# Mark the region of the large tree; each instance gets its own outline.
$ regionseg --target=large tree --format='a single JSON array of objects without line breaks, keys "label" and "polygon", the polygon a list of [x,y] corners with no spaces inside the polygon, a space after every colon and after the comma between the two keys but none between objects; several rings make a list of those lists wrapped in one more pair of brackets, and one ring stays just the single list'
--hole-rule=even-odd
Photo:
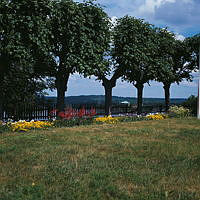
[{"label": "large tree", "polygon": [[138,92],[137,97],[137,113],[141,115],[142,109],[142,104],[143,92],[144,84],[155,78],[155,72],[156,68],[155,65],[156,61],[156,57],[158,50],[158,46],[156,30],[152,25],[140,19],[137,19],[133,17],[126,16],[120,19],[119,19],[117,24],[115,28],[114,41],[114,47],[113,56],[119,66],[123,66],[124,70],[124,79],[132,83],[136,87]]},{"label": "large tree", "polygon": [[109,46],[109,20],[105,12],[97,5],[90,2],[80,3],[76,3],[70,0],[62,0],[60,1],[53,1],[53,11],[49,17],[50,25],[51,23],[51,40],[50,44],[51,49],[49,51],[47,59],[50,64],[49,69],[51,72],[51,76],[55,78],[55,86],[57,90],[57,109],[60,111],[64,110],[65,105],[64,103],[65,97],[65,93],[67,90],[67,86],[70,74],[77,72],[86,76],[91,75],[100,71],[106,66],[103,60],[104,54]]},{"label": "large tree", "polygon": [[119,79],[123,74],[123,70],[124,70],[123,66],[119,66],[116,62],[112,54],[113,54],[114,46],[114,28],[117,21],[113,22],[115,23],[110,24],[110,43],[109,48],[107,52],[105,52],[105,56],[102,61],[106,64],[106,68],[102,68],[104,69],[102,70],[97,71],[97,74],[95,74],[98,78],[98,80],[102,81],[102,86],[104,87],[105,95],[105,115],[107,116],[111,115],[112,111],[112,91],[113,89],[116,85],[117,79]]},{"label": "large tree", "polygon": [[[7,0],[2,0],[0,3],[0,113],[2,113],[2,106],[4,102],[8,102],[5,100],[12,98],[9,94],[14,96],[11,91],[15,89],[16,85],[10,83],[12,82],[19,85],[26,79],[26,83],[32,83],[32,80],[36,80],[37,78],[41,76],[42,68],[40,70],[35,70],[39,65],[42,66],[40,59],[40,54],[46,52],[47,46],[47,42],[48,38],[47,36],[49,31],[47,27],[47,23],[48,15],[51,9],[49,1],[43,0],[32,1],[20,0],[11,1]],[[27,91],[30,84],[24,84],[21,92],[16,94],[23,96]]]},{"label": "large tree", "polygon": [[160,51],[159,56],[159,60],[157,63],[158,68],[157,72],[157,76],[156,80],[163,83],[163,86],[165,94],[165,110],[168,111],[170,103],[170,88],[172,83],[176,83],[178,84],[184,79],[185,79],[191,82],[192,78],[191,72],[195,69],[195,60],[192,54],[192,52],[186,41],[187,40],[183,41],[177,40],[174,34],[170,32],[166,29],[160,29],[158,32],[160,42],[159,43]]}]

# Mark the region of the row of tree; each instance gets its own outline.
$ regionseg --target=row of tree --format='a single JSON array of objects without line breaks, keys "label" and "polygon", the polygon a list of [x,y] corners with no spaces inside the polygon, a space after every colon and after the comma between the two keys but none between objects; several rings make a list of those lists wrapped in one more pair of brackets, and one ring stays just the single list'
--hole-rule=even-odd
[{"label": "row of tree", "polygon": [[113,25],[110,19],[100,6],[92,1],[81,3],[74,2],[71,0],[33,0],[29,1],[23,0],[2,0],[0,4],[0,114],[4,104],[20,102],[24,103],[28,101],[37,93],[42,91],[47,88],[56,88],[57,92],[57,107],[60,112],[65,108],[64,101],[66,91],[69,78],[75,72],[87,77],[94,75],[101,81],[105,89],[105,115],[111,114],[112,102],[112,90],[115,86],[118,78],[128,81],[136,87],[138,92],[138,114],[142,113],[142,97],[144,84],[152,80],[162,82],[164,86],[166,103],[166,110],[168,109],[170,96],[170,87],[173,82],[180,83],[183,79],[192,80],[191,72],[197,68],[199,35],[189,38],[182,41],[176,40],[175,35],[165,29],[158,28],[140,19],[128,16],[118,19]]}]

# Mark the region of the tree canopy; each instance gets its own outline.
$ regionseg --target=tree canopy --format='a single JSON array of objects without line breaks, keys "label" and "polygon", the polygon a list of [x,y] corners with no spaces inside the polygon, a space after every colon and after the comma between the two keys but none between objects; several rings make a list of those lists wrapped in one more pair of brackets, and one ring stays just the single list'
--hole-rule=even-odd
[{"label": "tree canopy", "polygon": [[160,42],[159,44],[160,52],[157,64],[158,68],[156,72],[156,80],[163,83],[163,85],[165,92],[165,98],[166,110],[170,109],[169,108],[170,98],[170,87],[172,83],[176,83],[178,84],[184,79],[191,81],[192,79],[191,71],[195,70],[195,60],[193,56],[193,54],[190,47],[186,41],[187,40],[181,41],[176,39],[174,34],[170,32],[166,29],[159,29],[158,33],[159,35]]},{"label": "tree canopy", "polygon": [[[50,9],[49,1],[40,0],[36,1],[17,0],[13,1],[3,0],[0,3],[0,111],[2,108],[3,101],[9,100],[15,98],[17,104],[17,99],[20,99],[27,95],[33,94],[34,87],[37,92],[39,87],[35,86],[36,81],[36,79],[41,77],[43,73],[41,66],[44,66],[40,64],[40,70],[36,70],[40,62],[40,53],[44,54],[47,48],[47,44],[49,28],[48,30],[47,25],[47,20]],[[17,88],[14,83],[18,83],[17,87],[21,85],[20,93]],[[27,94],[28,90],[31,93]],[[17,92],[13,93],[13,90]]]},{"label": "tree canopy", "polygon": [[114,57],[119,66],[123,66],[124,70],[123,75],[124,75],[124,79],[132,83],[138,90],[138,113],[140,114],[142,111],[142,92],[144,83],[148,83],[151,80],[155,79],[155,75],[156,67],[155,68],[156,61],[156,57],[158,53],[158,43],[156,31],[156,28],[152,25],[140,19],[128,16],[126,16],[120,19],[119,19],[115,28],[114,43],[113,57]]},{"label": "tree canopy", "polygon": [[51,30],[51,40],[49,44],[50,48],[48,53],[48,57],[47,59],[51,65],[49,65],[50,71],[53,71],[52,76],[55,77],[55,84],[57,91],[57,106],[58,110],[64,110],[64,101],[65,93],[67,90],[67,85],[70,74],[77,72],[86,76],[91,75],[99,71],[103,70],[105,67],[104,58],[103,60],[104,54],[109,46],[109,20],[107,14],[97,5],[90,2],[82,3],[76,3],[70,0],[63,0],[59,1],[53,1],[53,9],[51,14],[49,18]]}]

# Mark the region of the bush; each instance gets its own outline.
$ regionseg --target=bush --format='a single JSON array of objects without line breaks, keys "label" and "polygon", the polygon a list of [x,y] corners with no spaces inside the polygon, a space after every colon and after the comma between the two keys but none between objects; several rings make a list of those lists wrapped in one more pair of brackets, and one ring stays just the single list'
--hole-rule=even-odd
[{"label": "bush", "polygon": [[188,108],[184,108],[183,106],[171,106],[169,110],[169,116],[172,117],[176,117],[180,118],[182,117],[186,117],[190,116],[191,112]]},{"label": "bush", "polygon": [[190,96],[183,104],[182,103],[183,107],[190,109],[192,114],[195,115],[197,115],[197,97],[196,97],[194,95]]},{"label": "bush", "polygon": [[80,109],[73,109],[69,107],[70,108],[65,108],[65,110],[61,112],[57,112],[59,111],[56,109],[55,109],[50,112],[50,116],[55,115],[57,115],[57,118],[65,120],[69,120],[77,118],[83,118],[87,117],[88,118],[92,117],[96,115],[96,111],[95,108],[87,109],[87,111],[84,107]]}]

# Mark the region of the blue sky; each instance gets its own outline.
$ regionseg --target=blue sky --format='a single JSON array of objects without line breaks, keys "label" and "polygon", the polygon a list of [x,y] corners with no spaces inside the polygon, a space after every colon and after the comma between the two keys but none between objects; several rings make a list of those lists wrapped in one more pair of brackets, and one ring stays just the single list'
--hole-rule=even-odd
[{"label": "blue sky", "polygon": [[[200,0],[97,0],[98,3],[105,7],[104,9],[112,19],[122,17],[128,15],[143,19],[146,21],[159,27],[168,27],[169,30],[177,34],[177,38],[182,39],[186,37],[192,36],[200,32]],[[100,81],[95,81],[95,76],[90,79],[81,78],[78,74],[74,74],[69,80],[68,87],[68,91],[66,92],[66,96],[91,95],[104,95],[104,90]],[[173,84],[171,88],[171,98],[186,98],[192,95],[197,95],[197,74],[194,74],[194,81],[192,82],[183,81],[180,85]],[[130,97],[136,97],[137,92],[133,85],[122,81],[118,79],[116,87],[113,90],[113,95],[119,96]],[[161,83],[151,82],[151,86],[145,85],[144,92],[144,97],[157,97],[161,98],[164,97],[164,92]],[[49,92],[49,95],[54,96],[56,95],[56,91],[52,91],[54,92]]]}]

